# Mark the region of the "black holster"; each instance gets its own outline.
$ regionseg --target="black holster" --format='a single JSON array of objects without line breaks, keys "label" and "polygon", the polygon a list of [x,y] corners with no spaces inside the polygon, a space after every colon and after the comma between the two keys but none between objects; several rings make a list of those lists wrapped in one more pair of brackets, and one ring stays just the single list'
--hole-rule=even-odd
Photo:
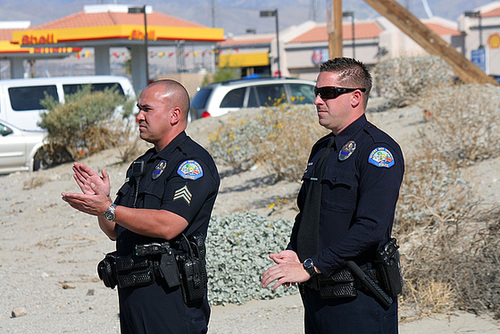
[{"label": "black holster", "polygon": [[400,260],[397,242],[396,238],[391,238],[382,248],[378,250],[375,259],[375,264],[377,271],[377,277],[383,290],[391,297],[395,297],[402,292],[403,280],[400,265]]},{"label": "black holster", "polygon": [[177,256],[177,262],[182,281],[182,287],[184,300],[187,305],[191,305],[200,302],[205,298],[208,280],[206,268],[205,255],[206,253],[204,241],[201,235],[196,233],[188,238],[183,234],[184,241],[183,244],[186,252],[181,255]]}]

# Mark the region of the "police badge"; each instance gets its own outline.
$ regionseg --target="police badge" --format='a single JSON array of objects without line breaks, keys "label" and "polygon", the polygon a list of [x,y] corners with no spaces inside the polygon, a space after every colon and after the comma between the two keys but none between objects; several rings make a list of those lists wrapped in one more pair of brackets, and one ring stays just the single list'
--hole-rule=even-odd
[{"label": "police badge", "polygon": [[353,141],[348,141],[342,148],[339,153],[339,155],[338,157],[340,161],[343,161],[349,158],[355,150],[356,148],[356,143]]},{"label": "police badge", "polygon": [[152,173],[152,179],[157,179],[163,172],[166,167],[167,163],[165,160],[161,160],[155,167]]}]

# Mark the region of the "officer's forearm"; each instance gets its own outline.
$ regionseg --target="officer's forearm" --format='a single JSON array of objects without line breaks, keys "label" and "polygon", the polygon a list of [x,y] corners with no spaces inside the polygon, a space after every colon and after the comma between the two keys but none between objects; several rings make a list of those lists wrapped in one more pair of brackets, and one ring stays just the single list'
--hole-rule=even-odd
[{"label": "officer's forearm", "polygon": [[174,238],[180,234],[188,225],[188,221],[182,217],[172,212],[165,210],[147,209],[131,208],[120,205],[116,207],[115,214],[115,223],[131,231],[141,235],[169,240]]},{"label": "officer's forearm", "polygon": [[116,225],[116,223],[114,222],[109,221],[104,218],[104,216],[98,216],[98,220],[99,226],[103,232],[107,235],[110,240],[115,241],[117,236]]}]

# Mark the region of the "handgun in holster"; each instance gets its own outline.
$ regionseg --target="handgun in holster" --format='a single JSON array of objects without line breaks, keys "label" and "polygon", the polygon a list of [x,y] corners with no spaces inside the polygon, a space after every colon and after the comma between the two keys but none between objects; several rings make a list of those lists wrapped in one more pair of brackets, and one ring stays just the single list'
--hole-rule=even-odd
[{"label": "handgun in holster", "polygon": [[159,261],[156,261],[158,271],[161,277],[164,278],[168,286],[172,288],[177,286],[181,284],[179,276],[179,271],[174,251],[171,246],[169,242],[165,242],[161,243],[154,243],[142,245],[137,245],[135,248],[135,254],[139,256],[148,256],[152,258],[159,257]]},{"label": "handgun in holster", "polygon": [[403,285],[403,281],[400,264],[400,259],[397,242],[396,238],[391,238],[382,248],[377,251],[375,258],[375,263],[377,270],[377,277],[382,287],[390,297],[395,297],[402,292]]},{"label": "handgun in holster", "polygon": [[201,234],[195,233],[188,238],[183,234],[186,247],[186,252],[177,256],[177,260],[182,280],[182,287],[184,300],[187,305],[191,305],[194,303],[201,302],[205,297],[208,280],[205,261],[205,253],[206,253],[204,241]]}]

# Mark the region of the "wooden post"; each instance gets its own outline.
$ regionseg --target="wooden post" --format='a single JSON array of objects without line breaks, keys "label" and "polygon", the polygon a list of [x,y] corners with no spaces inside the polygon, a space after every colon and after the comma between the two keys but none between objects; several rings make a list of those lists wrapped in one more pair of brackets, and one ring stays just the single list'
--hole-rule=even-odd
[{"label": "wooden post", "polygon": [[329,58],[331,59],[339,57],[342,57],[343,53],[343,42],[342,19],[342,0],[333,0],[333,30],[328,32],[329,50]]},{"label": "wooden post", "polygon": [[428,52],[433,55],[441,56],[453,69],[456,75],[465,83],[474,83],[499,85],[496,81],[485,73],[477,66],[467,59],[452,46],[446,42],[401,5],[394,0],[364,0],[368,4],[389,20]]},{"label": "wooden post", "polygon": [[342,0],[334,0],[334,8],[333,12],[334,16],[334,49],[333,58],[342,57],[343,55],[343,29],[342,22],[343,24],[342,7]]}]

